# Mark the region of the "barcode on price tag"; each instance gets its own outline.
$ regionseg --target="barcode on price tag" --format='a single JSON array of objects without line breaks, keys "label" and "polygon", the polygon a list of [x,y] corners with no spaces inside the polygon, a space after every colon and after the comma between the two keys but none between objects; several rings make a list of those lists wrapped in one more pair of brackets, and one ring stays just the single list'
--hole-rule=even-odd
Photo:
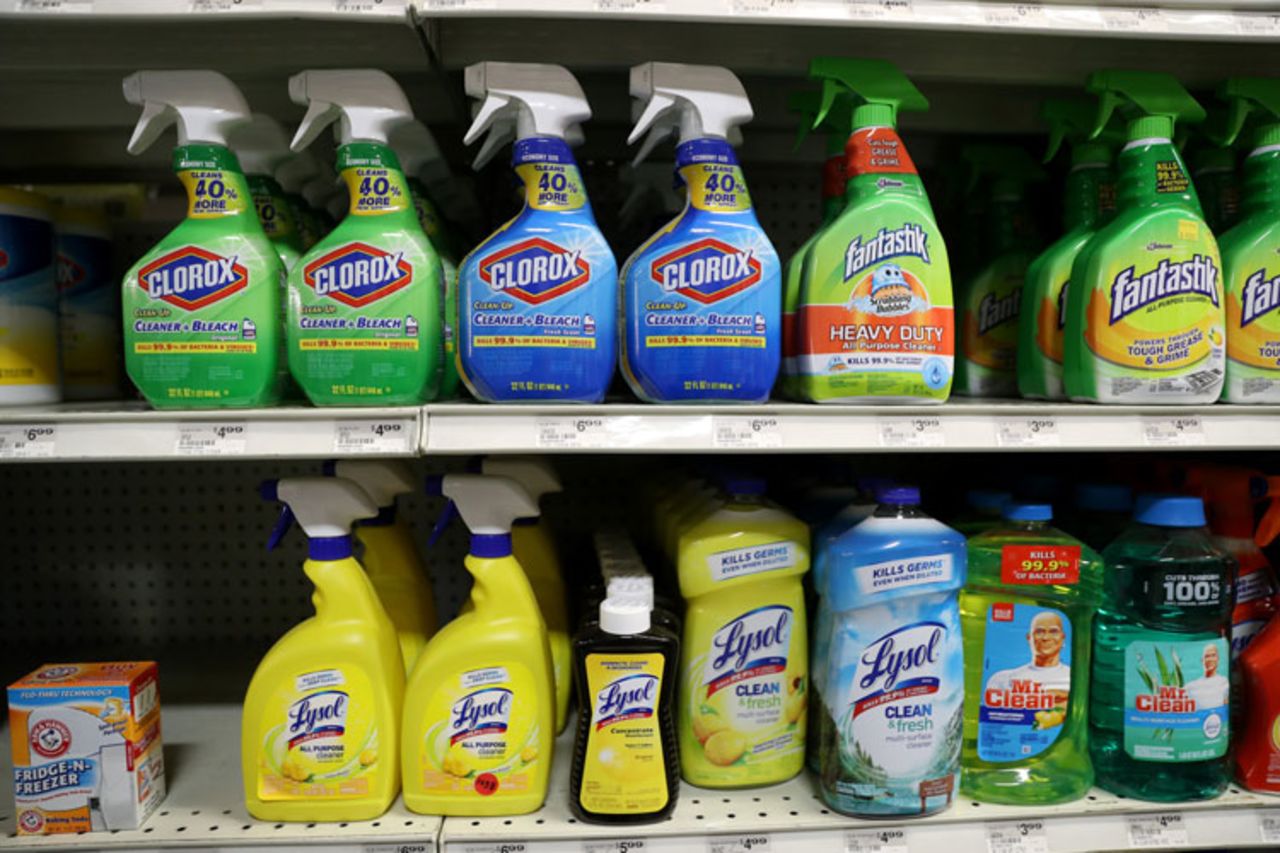
[{"label": "barcode on price tag", "polygon": [[851,830],[845,832],[845,853],[908,853],[909,848],[906,840],[905,831],[900,829],[889,829],[885,830]]},{"label": "barcode on price tag", "polygon": [[878,421],[879,434],[881,446],[888,447],[940,447],[945,445],[945,436],[940,417],[914,417],[912,418],[883,418]]},{"label": "barcode on price tag", "polygon": [[1102,8],[1100,12],[1104,27],[1109,30],[1120,31],[1164,32],[1168,30],[1168,22],[1162,11],[1156,8]]},{"label": "barcode on price tag", "polygon": [[1249,14],[1235,13],[1236,28],[1239,33],[1245,35],[1274,35],[1280,32],[1280,15],[1270,14]]},{"label": "barcode on price tag", "polygon": [[577,417],[567,416],[565,417],[545,417],[537,419],[535,441],[536,447],[551,449],[596,448],[607,447],[609,440],[608,420],[601,416],[587,416]]},{"label": "barcode on price tag", "polygon": [[383,0],[334,0],[334,7],[336,12],[341,13],[362,13],[381,10],[389,4]]},{"label": "barcode on price tag", "polygon": [[1150,446],[1189,446],[1206,444],[1201,418],[1195,414],[1186,416],[1173,416],[1143,417],[1142,424],[1145,443]]},{"label": "barcode on price tag", "polygon": [[0,427],[0,459],[30,459],[54,457],[56,452],[57,426],[51,425],[21,425]]},{"label": "barcode on price tag", "polygon": [[846,0],[845,5],[847,13],[851,18],[865,20],[888,19],[902,19],[914,17],[914,9],[913,0]]},{"label": "barcode on price tag", "polygon": [[174,454],[182,456],[222,456],[241,455],[246,451],[248,427],[244,421],[236,422],[179,423]]},{"label": "barcode on price tag", "polygon": [[983,5],[983,19],[987,24],[1012,27],[1037,25],[1043,23],[1045,19],[1045,10],[1042,5],[1033,3],[988,3]]},{"label": "barcode on price tag", "polygon": [[782,446],[781,424],[777,417],[769,416],[715,416],[712,422],[712,443],[714,448],[739,449],[768,448],[777,448]]},{"label": "barcode on price tag", "polygon": [[1056,419],[1050,417],[1020,418],[1001,418],[997,420],[996,427],[997,445],[1004,447],[1035,447],[1060,446],[1061,440]]},{"label": "barcode on price tag", "polygon": [[595,0],[595,8],[599,11],[626,11],[649,12],[662,11],[666,8],[664,0]]},{"label": "barcode on price tag", "polygon": [[363,853],[431,853],[431,846],[424,844],[384,844],[382,845],[365,845],[363,848]]},{"label": "barcode on price tag", "polygon": [[[491,842],[480,844],[464,844],[459,847],[461,853],[526,853],[530,848],[525,842]],[[454,849],[454,845],[450,844],[450,849]]]},{"label": "barcode on price tag", "polygon": [[93,11],[93,0],[18,0],[15,10],[19,12],[50,13],[89,13]]},{"label": "barcode on price tag", "polygon": [[217,13],[234,12],[252,9],[260,9],[263,5],[263,0],[191,0],[189,8],[192,13]]},{"label": "barcode on price tag", "polygon": [[401,455],[411,453],[414,449],[413,445],[416,438],[413,433],[411,422],[395,420],[352,420],[335,422],[333,448],[335,454],[364,454]]},{"label": "barcode on price tag", "polygon": [[761,834],[739,836],[707,838],[707,853],[769,853],[771,846],[770,836]]},{"label": "barcode on price tag", "polygon": [[1181,814],[1170,813],[1153,815],[1132,815],[1127,817],[1128,842],[1131,848],[1185,847],[1189,844],[1188,834]]},{"label": "barcode on price tag", "polygon": [[766,13],[794,8],[797,0],[732,0],[731,6],[733,13]]},{"label": "barcode on price tag", "polygon": [[992,823],[985,825],[988,853],[1050,853],[1048,838],[1043,821],[1021,821],[1017,822]]},{"label": "barcode on price tag", "polygon": [[623,840],[597,841],[585,841],[582,846],[582,853],[633,853],[633,851],[644,851],[646,848],[644,839],[627,839]]},{"label": "barcode on price tag", "polygon": [[1280,811],[1270,812],[1271,813],[1264,812],[1258,815],[1260,837],[1262,842],[1270,844],[1280,843]]}]

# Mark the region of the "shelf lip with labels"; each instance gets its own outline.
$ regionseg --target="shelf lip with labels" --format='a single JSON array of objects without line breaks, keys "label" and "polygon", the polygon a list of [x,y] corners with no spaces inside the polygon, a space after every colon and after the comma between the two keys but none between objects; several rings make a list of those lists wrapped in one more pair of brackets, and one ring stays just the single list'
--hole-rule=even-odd
[{"label": "shelf lip with labels", "polygon": [[86,403],[0,409],[0,462],[33,461],[198,460],[414,456],[421,445],[421,407],[326,408],[296,407],[240,410],[156,411],[140,403]]},{"label": "shelf lip with labels", "polygon": [[956,401],[934,406],[829,406],[798,404],[660,406],[629,403],[590,405],[510,405],[467,403],[443,403],[426,405],[422,452],[429,455],[487,452],[604,453],[714,452],[933,451],[984,451],[1267,449],[1280,447],[1280,406],[1112,406],[1004,401]]},{"label": "shelf lip with labels", "polygon": [[339,20],[353,19],[409,22],[407,0],[0,0],[0,18],[45,19],[64,17],[131,18],[142,20],[186,20],[190,15],[233,18]]},{"label": "shelf lip with labels", "polygon": [[656,20],[833,26],[838,25],[1016,34],[1049,34],[1208,40],[1274,40],[1280,37],[1280,15],[1274,10],[1238,10],[1216,1],[1162,7],[1076,2],[1008,2],[1004,0],[541,0],[410,0],[418,17],[567,17],[602,20]]}]

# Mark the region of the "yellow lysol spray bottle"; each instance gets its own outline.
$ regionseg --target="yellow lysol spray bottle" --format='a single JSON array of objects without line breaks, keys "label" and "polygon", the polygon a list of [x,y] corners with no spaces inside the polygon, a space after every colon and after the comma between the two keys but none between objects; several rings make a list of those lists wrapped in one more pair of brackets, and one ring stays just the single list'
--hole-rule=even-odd
[{"label": "yellow lysol spray bottle", "polygon": [[534,500],[512,478],[453,473],[428,479],[428,493],[449,497],[473,535],[464,565],[474,578],[470,608],[439,630],[420,656],[409,681],[404,704],[403,776],[405,805],[414,812],[442,815],[521,815],[540,808],[546,797],[554,736],[555,704],[550,649],[537,601],[519,562],[513,556],[511,531],[514,520],[538,514]]},{"label": "yellow lysol spray bottle", "polygon": [[286,505],[272,538],[272,548],[295,518],[308,537],[308,557],[302,568],[314,585],[315,615],[294,627],[269,650],[254,673],[243,705],[241,750],[243,779],[248,813],[263,821],[352,821],[376,818],[388,808],[399,792],[399,715],[404,693],[404,673],[395,631],[363,568],[352,556],[351,524],[357,519],[375,517],[378,507],[358,485],[341,478],[303,477],[270,481],[262,486],[263,497]]},{"label": "yellow lysol spray bottle", "polygon": [[491,457],[482,462],[481,473],[510,478],[522,486],[538,508],[534,516],[515,519],[511,532],[514,556],[523,569],[536,598],[546,626],[552,659],[556,698],[556,733],[563,731],[566,723],[573,676],[570,621],[566,593],[557,549],[546,522],[541,514],[541,499],[544,495],[562,492],[562,484],[552,467],[545,460],[531,457]]},{"label": "yellow lysol spray bottle", "polygon": [[406,671],[410,673],[419,654],[437,628],[437,615],[432,587],[409,526],[397,512],[396,497],[413,491],[417,482],[407,463],[396,460],[345,460],[327,463],[325,473],[353,481],[365,491],[378,507],[378,514],[373,518],[363,520],[355,527],[355,537],[363,545],[362,563],[396,630]]}]

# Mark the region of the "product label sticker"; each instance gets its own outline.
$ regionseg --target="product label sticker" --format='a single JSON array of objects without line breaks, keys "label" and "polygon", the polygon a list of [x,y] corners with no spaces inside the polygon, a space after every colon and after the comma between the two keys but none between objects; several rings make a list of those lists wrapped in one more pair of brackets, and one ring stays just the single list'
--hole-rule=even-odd
[{"label": "product label sticker", "polygon": [[642,814],[660,810],[667,804],[670,795],[667,784],[667,758],[663,749],[659,710],[662,680],[665,676],[663,656],[659,654],[589,654],[585,663],[588,693],[592,698],[592,714],[582,772],[581,788],[574,793],[583,809],[596,814]]},{"label": "product label sticker", "polygon": [[1254,601],[1269,598],[1275,595],[1276,591],[1269,568],[1261,568],[1263,569],[1246,572],[1242,569],[1236,581],[1236,593],[1235,602],[1237,606]]},{"label": "product label sticker", "polygon": [[1047,750],[1063,731],[1071,694],[1072,625],[1066,614],[1059,610],[1024,604],[997,602],[991,605],[986,622],[984,645],[982,692],[979,702],[978,753],[980,759],[991,762],[1023,761]]},{"label": "product label sticker", "polygon": [[1081,546],[1037,544],[1033,545],[1006,545],[1002,547],[1001,570],[1001,581],[1006,584],[1023,585],[1074,585],[1079,581]]},{"label": "product label sticker", "polygon": [[[232,216],[247,212],[251,201],[246,181],[237,173],[217,168],[188,168],[179,170],[177,174],[188,195],[188,206],[187,217],[193,219],[213,219],[225,216]],[[197,165],[193,163],[181,163],[186,166]]]},{"label": "product label sticker", "polygon": [[379,759],[379,734],[373,712],[372,686],[366,673],[353,667],[337,667],[328,670],[300,673],[284,682],[267,704],[258,757],[257,794],[263,801],[354,798],[370,793],[370,776]]},{"label": "product label sticker", "polygon": [[951,554],[923,555],[859,566],[854,569],[854,578],[859,591],[864,594],[880,593],[924,584],[949,582],[954,577],[954,560]]},{"label": "product label sticker", "polygon": [[723,581],[770,571],[788,569],[796,565],[798,558],[798,547],[795,542],[779,541],[718,552],[707,556],[707,564],[713,581]]},{"label": "product label sticker", "polygon": [[1226,753],[1229,738],[1228,709],[1229,683],[1227,642],[1223,637],[1189,641],[1175,639],[1177,634],[1152,634],[1153,640],[1131,642],[1125,649],[1125,696],[1124,745],[1126,753],[1134,759],[1171,763],[1219,758]]}]

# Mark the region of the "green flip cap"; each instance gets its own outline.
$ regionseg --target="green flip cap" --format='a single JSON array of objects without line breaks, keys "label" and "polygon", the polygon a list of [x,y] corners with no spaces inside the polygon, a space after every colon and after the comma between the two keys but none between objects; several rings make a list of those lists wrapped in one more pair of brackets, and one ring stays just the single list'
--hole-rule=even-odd
[{"label": "green flip cap", "polygon": [[1111,162],[1110,147],[1120,142],[1120,134],[1110,126],[1095,141],[1092,137],[1095,108],[1091,102],[1085,99],[1054,99],[1043,101],[1039,117],[1048,124],[1050,129],[1048,148],[1041,162],[1048,163],[1052,161],[1065,140],[1071,145],[1073,162]]},{"label": "green flip cap", "polygon": [[894,64],[881,60],[820,57],[811,60],[808,76],[822,81],[821,102],[814,123],[814,127],[820,126],[835,104],[840,93],[852,93],[855,97],[849,123],[849,129],[883,126],[896,127],[898,110],[924,111],[929,108],[928,100]]},{"label": "green flip cap", "polygon": [[1086,85],[1086,90],[1099,96],[1098,110],[1090,138],[1097,138],[1104,131],[1118,107],[1128,120],[1126,135],[1129,140],[1154,138],[1172,139],[1175,121],[1197,123],[1205,120],[1206,112],[1199,104],[1171,74],[1156,72],[1105,70],[1091,74]]},{"label": "green flip cap", "polygon": [[818,129],[829,134],[828,154],[837,153],[843,149],[845,137],[852,119],[853,98],[843,91],[828,108],[827,112],[821,119],[817,118],[822,109],[822,93],[817,91],[802,91],[792,93],[788,98],[788,111],[799,114],[802,118],[794,148],[798,149],[811,130]]},{"label": "green flip cap", "polygon": [[1214,142],[1221,146],[1229,146],[1235,143],[1251,117],[1255,119],[1257,130],[1253,144],[1259,146],[1280,144],[1280,79],[1270,78],[1230,78],[1219,88],[1218,96],[1228,103],[1224,123],[1212,136]]}]

